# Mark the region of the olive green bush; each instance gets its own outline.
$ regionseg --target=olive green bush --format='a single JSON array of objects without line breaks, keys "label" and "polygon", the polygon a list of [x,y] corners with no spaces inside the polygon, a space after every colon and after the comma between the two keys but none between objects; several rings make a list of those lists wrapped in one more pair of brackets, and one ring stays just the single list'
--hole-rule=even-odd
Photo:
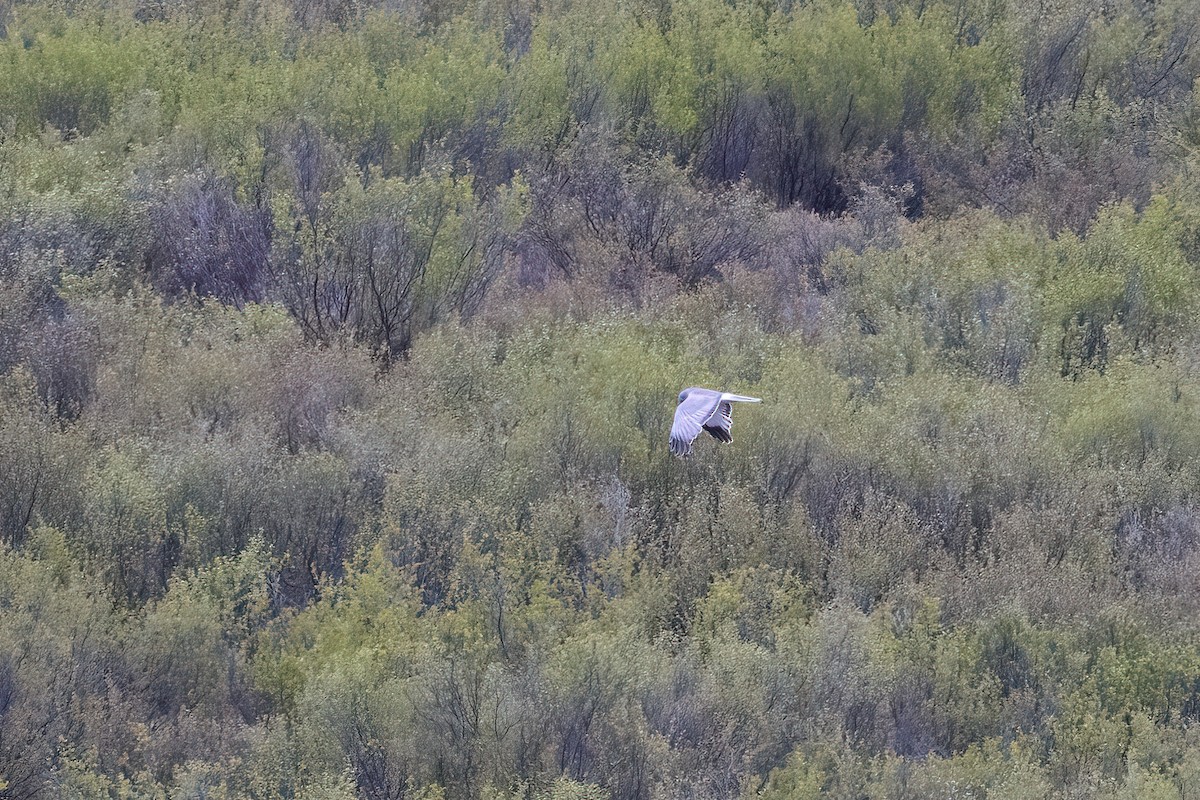
[{"label": "olive green bush", "polygon": [[[624,2],[228,0],[23,0],[0,8],[0,796],[447,799],[1194,797],[1200,790],[1199,424],[1196,15],[1191,3],[1063,3],[1040,11],[990,2]],[[762,405],[737,407],[732,445],[703,438],[686,460],[666,448],[677,392],[696,384],[763,397]]]}]

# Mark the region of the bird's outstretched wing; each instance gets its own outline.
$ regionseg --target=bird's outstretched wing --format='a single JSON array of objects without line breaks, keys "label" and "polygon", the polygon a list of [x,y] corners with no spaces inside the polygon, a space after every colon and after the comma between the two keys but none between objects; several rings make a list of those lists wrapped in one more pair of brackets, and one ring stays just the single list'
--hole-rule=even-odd
[{"label": "bird's outstretched wing", "polygon": [[692,442],[696,439],[714,414],[720,399],[719,393],[705,390],[699,391],[691,390],[687,397],[677,406],[670,436],[670,451],[677,456],[690,455]]},{"label": "bird's outstretched wing", "polygon": [[721,401],[716,412],[703,424],[703,429],[715,438],[724,443],[732,442],[731,430],[732,426],[731,406],[730,402]]}]

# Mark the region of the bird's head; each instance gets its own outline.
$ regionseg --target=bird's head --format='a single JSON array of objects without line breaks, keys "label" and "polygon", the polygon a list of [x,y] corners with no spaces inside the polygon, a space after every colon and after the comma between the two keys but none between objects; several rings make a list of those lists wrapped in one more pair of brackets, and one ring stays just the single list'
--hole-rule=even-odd
[{"label": "bird's head", "polygon": [[681,403],[689,396],[690,389],[685,389],[680,392],[677,403]]}]

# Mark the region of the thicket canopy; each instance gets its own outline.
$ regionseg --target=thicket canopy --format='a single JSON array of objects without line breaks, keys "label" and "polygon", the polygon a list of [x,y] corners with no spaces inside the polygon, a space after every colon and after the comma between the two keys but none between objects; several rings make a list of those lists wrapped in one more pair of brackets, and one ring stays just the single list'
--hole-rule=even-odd
[{"label": "thicket canopy", "polygon": [[[477,799],[1194,797],[1200,790],[1200,119],[1200,10],[1194,1],[1020,4],[986,0],[21,0],[0,7],[0,797],[459,798]],[[686,461],[666,449],[677,392],[693,384],[764,397],[739,413],[731,446],[704,440]]]}]

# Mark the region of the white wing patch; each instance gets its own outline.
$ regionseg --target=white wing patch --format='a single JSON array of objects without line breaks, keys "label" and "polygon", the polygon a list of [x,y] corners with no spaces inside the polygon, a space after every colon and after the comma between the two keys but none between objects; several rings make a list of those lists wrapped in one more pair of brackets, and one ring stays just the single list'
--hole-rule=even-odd
[{"label": "white wing patch", "polygon": [[670,451],[677,456],[685,456],[691,454],[691,445],[700,434],[708,421],[713,415],[720,397],[698,393],[689,396],[676,408],[670,439]]}]

